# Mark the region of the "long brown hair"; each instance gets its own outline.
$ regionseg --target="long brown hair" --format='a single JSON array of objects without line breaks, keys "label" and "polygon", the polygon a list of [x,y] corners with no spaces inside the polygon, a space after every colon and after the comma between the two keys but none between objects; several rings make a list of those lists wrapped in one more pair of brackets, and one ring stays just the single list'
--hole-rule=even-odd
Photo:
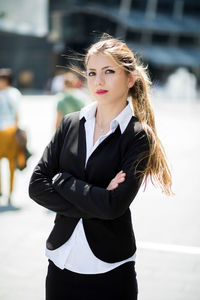
[{"label": "long brown hair", "polygon": [[170,170],[168,166],[164,149],[162,144],[157,134],[155,123],[154,113],[150,103],[149,96],[151,81],[148,75],[147,68],[143,66],[124,42],[106,35],[103,35],[101,39],[90,47],[85,57],[85,66],[86,66],[91,55],[101,53],[108,55],[121,67],[128,73],[136,72],[136,80],[132,88],[129,89],[129,95],[132,99],[134,114],[140,121],[147,135],[150,142],[150,151],[147,166],[143,173],[145,186],[146,186],[149,176],[154,185],[158,185],[165,194],[169,195],[173,194],[171,189],[172,181]]}]

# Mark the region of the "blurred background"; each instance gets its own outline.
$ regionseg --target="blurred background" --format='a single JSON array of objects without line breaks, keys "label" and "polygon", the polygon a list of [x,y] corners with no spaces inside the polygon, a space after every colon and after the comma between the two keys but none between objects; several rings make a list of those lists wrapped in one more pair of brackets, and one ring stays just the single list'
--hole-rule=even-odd
[{"label": "blurred background", "polygon": [[[40,300],[44,299],[44,288],[47,262],[44,255],[45,241],[53,225],[54,214],[35,204],[28,196],[28,185],[31,174],[43,151],[53,134],[64,109],[64,100],[70,84],[71,100],[77,97],[76,110],[91,101],[86,84],[81,78],[70,79],[65,70],[70,61],[62,55],[74,51],[84,53],[89,45],[98,39],[101,34],[105,32],[115,37],[124,39],[130,47],[142,60],[148,66],[153,83],[152,88],[152,102],[155,112],[158,133],[164,145],[172,172],[174,196],[169,198],[162,195],[160,191],[149,183],[144,193],[142,188],[131,206],[134,226],[138,245],[136,268],[139,285],[139,300],[200,300],[200,217],[199,160],[200,145],[200,0],[194,0],[61,0],[10,0],[4,1],[0,0],[0,68],[10,68],[14,74],[13,84],[22,94],[19,107],[19,126],[27,132],[27,146],[32,155],[28,160],[24,171],[16,170],[12,198],[12,205],[8,205],[9,175],[8,163],[6,159],[1,160],[2,195],[0,197],[0,300]],[[4,141],[0,140],[0,147]]]},{"label": "blurred background", "polygon": [[164,85],[172,74],[180,67],[190,74],[194,74],[198,82],[200,78],[200,2],[196,0],[96,0],[91,1],[87,0],[18,0],[16,5],[15,0],[0,1],[0,66],[12,68],[16,76],[16,84],[20,89],[46,90],[48,81],[56,74],[56,65],[66,65],[66,60],[61,55],[66,53],[69,48],[82,53],[94,40],[97,35],[104,32],[126,40],[128,44],[149,66],[152,78],[158,85]]}]

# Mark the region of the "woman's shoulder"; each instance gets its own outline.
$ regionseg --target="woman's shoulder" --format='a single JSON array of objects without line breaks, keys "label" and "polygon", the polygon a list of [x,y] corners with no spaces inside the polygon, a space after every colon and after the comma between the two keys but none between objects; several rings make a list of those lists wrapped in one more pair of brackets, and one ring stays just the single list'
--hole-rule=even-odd
[{"label": "woman's shoulder", "polygon": [[73,127],[79,126],[79,111],[75,111],[77,112],[74,112],[67,114],[63,117],[59,126],[57,130],[58,132],[65,133],[70,129],[73,129]]},{"label": "woman's shoulder", "polygon": [[73,112],[66,114],[63,118],[63,123],[67,125],[79,122],[80,121],[79,119],[80,111],[75,111],[77,112]]},{"label": "woman's shoulder", "polygon": [[125,151],[129,150],[134,152],[142,149],[145,149],[145,151],[149,149],[149,139],[147,135],[147,133],[139,119],[134,116],[133,116],[130,121],[123,135],[122,136],[121,146],[123,151]]},{"label": "woman's shoulder", "polygon": [[134,137],[136,135],[140,133],[145,133],[145,132],[144,128],[142,124],[137,117],[133,116],[132,117],[125,131],[125,133],[126,135]]}]

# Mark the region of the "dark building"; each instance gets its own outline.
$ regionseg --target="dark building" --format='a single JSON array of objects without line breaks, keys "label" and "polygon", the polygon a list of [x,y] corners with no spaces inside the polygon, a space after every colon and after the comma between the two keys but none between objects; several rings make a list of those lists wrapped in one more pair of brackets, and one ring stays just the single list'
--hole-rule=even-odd
[{"label": "dark building", "polygon": [[44,89],[48,79],[53,76],[56,70],[56,65],[67,65],[67,60],[61,55],[69,52],[69,49],[83,53],[88,46],[104,32],[116,37],[126,40],[131,49],[139,54],[142,58],[149,66],[152,78],[164,83],[169,74],[175,70],[178,66],[185,66],[188,70],[192,72],[200,79],[200,0],[194,0],[89,0],[49,0],[48,20],[49,22],[49,32],[45,35],[41,37],[6,32],[0,28],[0,38],[1,42],[0,51],[0,67],[12,67],[17,74],[24,70],[30,70],[34,73],[33,87],[39,89]]},{"label": "dark building", "polygon": [[50,0],[50,21],[51,29],[50,36],[55,45],[57,44],[58,52],[57,61],[64,63],[59,54],[69,48],[82,52],[101,33],[106,32],[116,37],[124,39],[134,51],[140,55],[145,62],[149,65],[153,79],[159,80],[163,83],[169,74],[174,71],[177,67],[182,66],[186,67],[200,79],[200,1],[196,0],[109,0],[111,1],[101,0],[92,1],[88,0]]},{"label": "dark building", "polygon": [[13,69],[15,77],[15,83],[19,88],[36,89],[43,89],[48,78],[55,69],[51,69],[52,55],[52,44],[48,42],[47,38],[48,28],[48,0],[20,0],[16,1],[8,0],[6,1],[0,1],[0,68],[9,68]]}]

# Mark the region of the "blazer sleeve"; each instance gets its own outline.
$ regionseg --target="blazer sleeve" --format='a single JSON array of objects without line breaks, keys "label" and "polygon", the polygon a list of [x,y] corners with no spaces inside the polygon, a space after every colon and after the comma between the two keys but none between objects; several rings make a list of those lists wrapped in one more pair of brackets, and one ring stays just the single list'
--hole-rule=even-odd
[{"label": "blazer sleeve", "polygon": [[59,158],[65,133],[67,129],[67,123],[64,116],[64,118],[61,123],[51,141],[47,146],[39,162],[35,168],[31,177],[29,185],[29,196],[36,202],[40,205],[55,212],[60,213],[64,215],[69,217],[82,218],[89,218],[88,213],[82,212],[79,208],[75,207],[73,203],[68,202],[64,197],[57,192],[53,186],[52,182],[52,178],[59,172]]},{"label": "blazer sleeve", "polygon": [[68,201],[84,212],[92,215],[97,218],[104,219],[114,219],[124,214],[130,205],[137,193],[142,182],[143,177],[142,172],[147,167],[149,152],[149,144],[147,136],[143,129],[135,135],[123,156],[121,168],[126,174],[125,181],[119,184],[118,189],[110,190],[93,185],[78,179],[67,173],[61,173],[59,177],[55,181],[53,185],[57,192]]}]

